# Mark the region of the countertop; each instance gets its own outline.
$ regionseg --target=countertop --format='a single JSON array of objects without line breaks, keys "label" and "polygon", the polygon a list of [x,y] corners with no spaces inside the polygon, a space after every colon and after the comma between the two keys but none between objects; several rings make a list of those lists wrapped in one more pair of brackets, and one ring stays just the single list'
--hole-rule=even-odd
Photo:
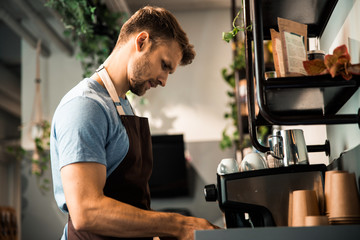
[{"label": "countertop", "polygon": [[360,225],[329,225],[331,226],[307,227],[269,227],[250,229],[252,228],[237,228],[229,229],[213,230],[195,231],[195,240],[240,240],[242,239],[247,240],[251,239],[252,240],[305,240],[317,240],[321,239],[328,240],[337,240],[341,239],[352,240],[360,240]]}]

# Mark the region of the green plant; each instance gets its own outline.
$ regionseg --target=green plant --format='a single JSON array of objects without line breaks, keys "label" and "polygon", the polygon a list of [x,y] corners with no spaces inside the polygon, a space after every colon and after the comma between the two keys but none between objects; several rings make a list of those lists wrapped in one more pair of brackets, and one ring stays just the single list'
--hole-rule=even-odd
[{"label": "green plant", "polygon": [[234,61],[229,68],[222,68],[222,76],[226,83],[230,86],[230,90],[227,91],[227,94],[230,100],[228,104],[230,110],[224,114],[224,118],[230,120],[232,124],[233,132],[229,134],[229,128],[226,126],[222,133],[222,139],[220,143],[220,149],[231,148],[234,143],[237,149],[242,149],[248,145],[249,141],[244,142],[240,142],[240,137],[238,129],[237,130],[238,115],[236,99],[236,81],[235,76],[236,76],[235,72],[238,71],[244,73],[245,69],[245,49],[243,44],[238,44],[235,48],[235,53]]},{"label": "green plant", "polygon": [[[240,135],[238,128],[238,121],[243,121],[240,119],[238,119],[238,110],[236,96],[236,71],[240,75],[244,75],[245,71],[246,64],[245,55],[245,47],[243,43],[235,41],[232,45],[234,52],[234,56],[233,63],[227,68],[222,68],[222,76],[226,83],[230,86],[231,90],[227,91],[227,94],[230,99],[228,105],[230,110],[224,114],[224,118],[231,121],[231,129],[233,129],[231,133],[229,133],[229,126],[225,127],[222,133],[222,139],[220,143],[220,149],[230,148],[235,145],[236,150],[240,150],[251,145],[249,139],[244,137]],[[241,20],[242,26],[237,25],[237,21],[241,19],[240,18],[243,12],[243,8],[240,8],[232,23],[233,28],[231,31],[222,33],[222,39],[228,43],[239,33],[248,30],[252,31],[250,26],[245,28],[243,23]]]},{"label": "green plant", "polygon": [[[220,143],[220,149],[230,148],[235,145],[236,150],[240,150],[246,147],[251,146],[249,138],[245,138],[241,136],[238,130],[238,121],[242,121],[238,117],[238,112],[236,96],[236,71],[240,76],[245,74],[246,61],[245,56],[245,47],[243,42],[237,42],[235,41],[232,45],[234,52],[234,56],[233,63],[227,68],[222,68],[222,76],[226,83],[230,86],[231,90],[227,91],[227,94],[230,100],[228,104],[230,110],[224,114],[224,118],[231,121],[231,126],[232,132],[229,133],[229,126],[225,127],[222,133],[222,139]],[[239,19],[240,21],[240,16],[242,16],[243,8],[240,8],[232,23],[233,28],[231,31],[222,33],[222,39],[229,43],[240,32],[253,30],[251,26],[245,28],[243,23],[241,20],[241,26],[236,24]]]},{"label": "green plant", "polygon": [[82,67],[84,71],[84,77],[89,76],[98,66],[104,62],[115,45],[117,37],[123,23],[121,21],[127,17],[124,13],[114,12],[109,11],[105,4],[104,4],[99,0],[49,0],[45,5],[53,9],[60,15],[65,28],[64,35],[70,38],[76,45],[79,48],[76,56],[81,62]]},{"label": "green plant", "polygon": [[50,156],[48,151],[50,144],[50,123],[45,120],[33,126],[39,129],[39,135],[34,138],[35,147],[34,152],[32,156],[32,165],[33,163],[32,173],[38,176],[42,175],[44,171],[48,169],[48,164],[50,161]]},{"label": "green plant", "polygon": [[[115,45],[122,24],[121,20],[126,17],[123,13],[110,12],[102,1],[98,0],[48,0],[45,5],[55,10],[60,16],[65,28],[64,35],[69,38],[78,48],[76,57],[81,62],[84,77],[89,76],[99,65],[103,63],[108,56]],[[50,157],[49,151],[50,125],[49,121],[43,121],[32,126],[37,134],[33,138],[35,147],[33,153],[27,151],[20,146],[16,146],[8,147],[8,152],[12,154],[19,160],[31,163],[31,174],[36,176],[40,191],[44,193],[50,189],[50,180],[44,175],[45,171],[49,169]]]},{"label": "green plant", "polygon": [[249,26],[245,28],[243,23],[241,26],[237,25],[236,26],[236,22],[239,18],[243,10],[241,7],[236,16],[233,20],[232,24],[233,28],[231,31],[227,32],[223,32],[222,35],[222,39],[226,41],[226,42],[230,42],[239,32],[250,31],[252,30],[252,25],[249,25]]},{"label": "green plant", "polygon": [[[233,132],[229,134],[229,128],[226,126],[222,133],[222,139],[220,143],[220,149],[231,148],[234,144],[237,150],[241,150],[248,147],[252,147],[250,139],[248,135],[244,136],[240,136],[238,129],[238,121],[243,121],[240,119],[238,119],[238,110],[236,96],[236,73],[237,71],[239,76],[246,77],[245,76],[246,61],[245,54],[245,46],[243,42],[239,42],[233,44],[234,53],[234,60],[229,69],[225,68],[222,69],[222,77],[231,88],[231,90],[227,91],[227,95],[229,96],[230,100],[228,104],[230,110],[224,114],[224,119],[230,119],[232,123]],[[241,26],[236,24],[237,21],[240,17],[243,11],[242,7],[238,12],[232,23],[233,28],[231,31],[222,33],[222,39],[227,42],[229,42],[240,32],[248,31],[252,31],[252,25],[245,27],[242,22]],[[258,126],[257,131],[260,142],[266,142],[266,137],[270,132],[270,128],[267,126]]]},{"label": "green plant", "polygon": [[11,154],[15,156],[18,161],[25,161],[31,164],[31,173],[37,177],[37,181],[40,191],[44,193],[50,190],[50,180],[44,175],[45,171],[49,169],[50,159],[49,147],[50,143],[50,123],[45,120],[41,122],[34,125],[33,126],[37,133],[34,138],[34,142],[35,146],[33,153],[27,151],[20,146],[12,146],[7,148],[7,151]]}]

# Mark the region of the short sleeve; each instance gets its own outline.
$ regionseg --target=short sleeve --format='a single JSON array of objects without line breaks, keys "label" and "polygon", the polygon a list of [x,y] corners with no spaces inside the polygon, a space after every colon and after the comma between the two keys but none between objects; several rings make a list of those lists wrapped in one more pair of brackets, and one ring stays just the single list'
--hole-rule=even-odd
[{"label": "short sleeve", "polygon": [[58,146],[59,160],[59,168],[72,163],[81,162],[97,162],[106,165],[106,152],[105,147],[108,128],[108,119],[101,106],[92,99],[84,97],[77,97],[64,104],[57,112],[56,121],[54,125],[56,134],[55,138]]}]

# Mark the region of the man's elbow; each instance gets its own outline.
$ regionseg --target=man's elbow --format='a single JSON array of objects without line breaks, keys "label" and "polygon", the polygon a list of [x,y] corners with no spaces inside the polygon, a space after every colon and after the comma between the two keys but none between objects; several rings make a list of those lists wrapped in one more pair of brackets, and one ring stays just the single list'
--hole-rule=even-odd
[{"label": "man's elbow", "polygon": [[80,208],[69,215],[71,215],[71,219],[74,229],[78,231],[88,231],[94,228],[95,222],[94,211],[84,208]]}]

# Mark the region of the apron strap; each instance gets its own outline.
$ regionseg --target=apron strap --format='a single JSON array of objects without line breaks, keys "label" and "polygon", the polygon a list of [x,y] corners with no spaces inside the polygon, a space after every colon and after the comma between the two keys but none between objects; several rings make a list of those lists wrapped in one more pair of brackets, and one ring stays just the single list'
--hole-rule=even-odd
[{"label": "apron strap", "polygon": [[125,115],[125,113],[122,107],[118,96],[115,88],[108,73],[103,65],[101,65],[96,71],[96,72],[101,79],[105,86],[105,87],[114,103],[116,108],[119,115]]}]

